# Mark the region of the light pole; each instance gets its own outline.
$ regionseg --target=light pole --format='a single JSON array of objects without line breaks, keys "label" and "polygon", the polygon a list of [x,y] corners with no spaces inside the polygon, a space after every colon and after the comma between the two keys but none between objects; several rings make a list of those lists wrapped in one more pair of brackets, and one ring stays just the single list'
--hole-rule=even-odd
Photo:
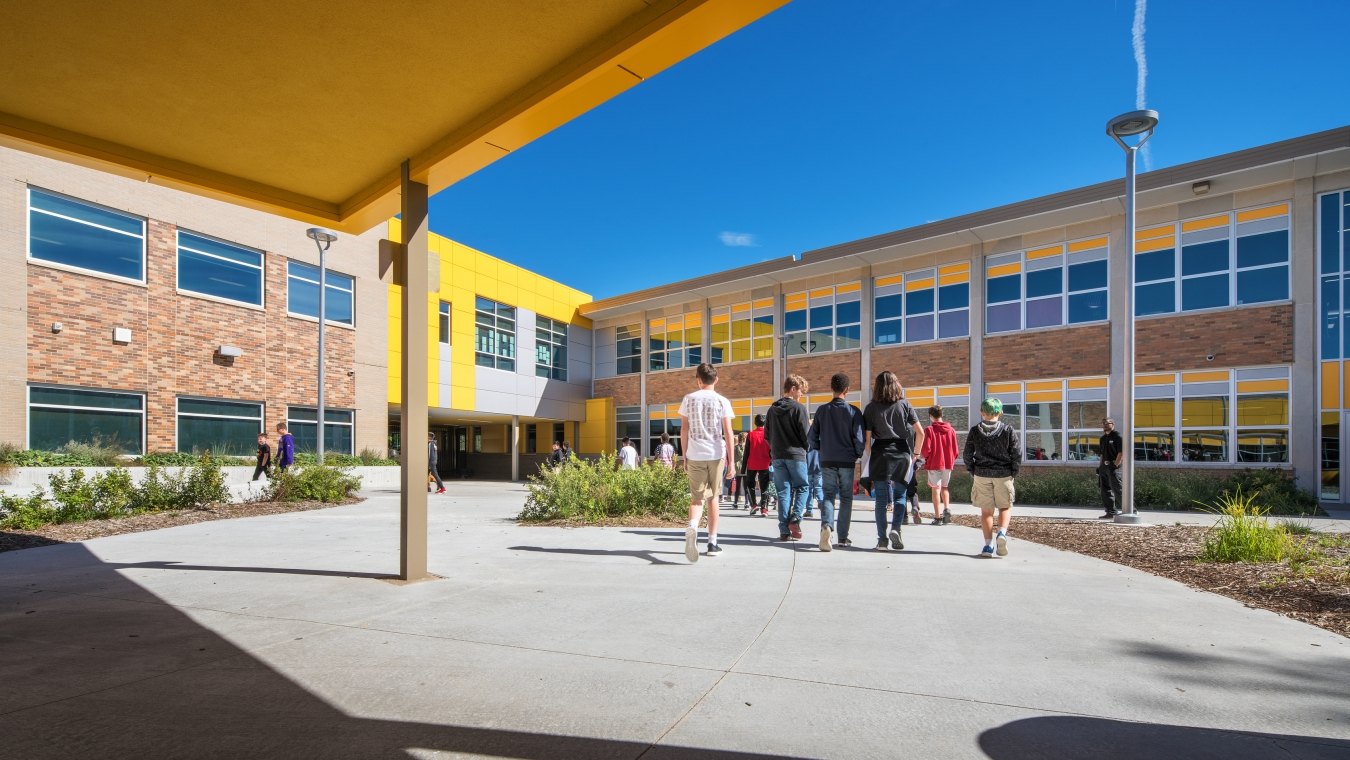
[{"label": "light pole", "polygon": [[[1135,172],[1137,151],[1151,138],[1159,120],[1157,112],[1152,110],[1137,110],[1117,116],[1107,123],[1106,132],[1126,153],[1125,206],[1125,231],[1126,285],[1123,290],[1125,302],[1123,375],[1125,388],[1123,437],[1122,505],[1114,520],[1118,524],[1141,525],[1143,521],[1136,511],[1134,501],[1134,454],[1135,370],[1134,258],[1136,225],[1136,195]],[[1141,136],[1133,146],[1123,138]]]},{"label": "light pole", "polygon": [[318,358],[317,403],[316,416],[317,422],[316,463],[322,466],[324,458],[325,406],[325,373],[324,360],[325,346],[326,264],[325,253],[338,236],[325,228],[307,228],[306,235],[314,241],[318,249],[320,262],[318,312]]}]

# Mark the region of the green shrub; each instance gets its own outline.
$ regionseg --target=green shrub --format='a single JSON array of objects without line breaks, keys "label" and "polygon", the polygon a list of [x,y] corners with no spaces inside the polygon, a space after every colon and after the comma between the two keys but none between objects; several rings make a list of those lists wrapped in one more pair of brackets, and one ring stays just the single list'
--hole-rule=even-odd
[{"label": "green shrub", "polygon": [[0,483],[8,483],[17,469],[17,465],[12,462],[13,458],[20,450],[16,445],[6,442],[0,442]]},{"label": "green shrub", "polygon": [[336,503],[352,496],[360,488],[361,478],[352,474],[343,468],[310,464],[305,466],[295,466],[283,472],[276,472],[265,491],[265,499],[273,501],[319,501],[327,503]]},{"label": "green shrub", "polygon": [[1267,511],[1255,505],[1255,494],[1244,494],[1239,490],[1230,494],[1226,493],[1210,506],[1210,510],[1220,515],[1219,523],[1207,533],[1199,558],[1207,562],[1277,562],[1296,553],[1297,546],[1289,533],[1277,525],[1271,525],[1266,517]]},{"label": "green shrub", "polygon": [[[325,452],[324,461],[325,466],[336,467],[381,466],[397,466],[399,461],[380,457],[374,450],[366,449],[359,455]],[[315,465],[317,462],[315,453],[309,452],[295,454],[295,465]]]},{"label": "green shrub", "polygon": [[389,457],[375,449],[367,448],[361,451],[357,457],[360,466],[397,466],[401,463],[397,460]]},{"label": "green shrub", "polygon": [[671,469],[655,464],[645,464],[634,470],[616,470],[614,456],[606,454],[596,459],[574,459],[565,466],[558,468],[541,467],[538,474],[530,478],[526,503],[518,519],[528,522],[568,519],[601,522],[609,518],[632,517],[650,517],[673,520],[687,517],[690,492],[687,474],[682,469]]},{"label": "green shrub", "polygon": [[59,452],[75,458],[86,466],[112,467],[120,463],[125,452],[122,446],[113,441],[105,443],[97,440],[93,442],[68,442],[60,448]]}]

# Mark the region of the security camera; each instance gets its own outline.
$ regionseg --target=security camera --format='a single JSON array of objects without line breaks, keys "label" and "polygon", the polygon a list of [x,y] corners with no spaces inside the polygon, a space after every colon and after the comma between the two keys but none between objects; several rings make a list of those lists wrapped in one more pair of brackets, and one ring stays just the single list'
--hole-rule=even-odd
[{"label": "security camera", "polygon": [[1206,355],[1206,361],[1213,361],[1215,357],[1215,355],[1211,353]]}]

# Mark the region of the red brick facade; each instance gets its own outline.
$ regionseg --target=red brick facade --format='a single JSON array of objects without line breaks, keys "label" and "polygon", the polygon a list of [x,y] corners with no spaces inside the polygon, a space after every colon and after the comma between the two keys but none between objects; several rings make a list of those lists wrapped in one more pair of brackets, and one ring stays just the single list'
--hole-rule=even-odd
[{"label": "red brick facade", "polygon": [[861,374],[861,351],[843,352],[788,358],[788,370],[790,374],[802,376],[809,383],[809,392],[813,394],[830,393],[830,379],[835,373],[842,372],[853,378],[859,378]]},{"label": "red brick facade", "polygon": [[876,375],[887,370],[895,373],[904,387],[928,387],[944,385],[965,385],[970,383],[970,340],[964,339],[912,345],[905,345],[881,349],[873,349],[871,355],[871,377],[863,380],[854,379],[854,387],[864,390],[864,397],[869,396],[867,391]]},{"label": "red brick facade", "polygon": [[[146,451],[173,451],[176,445],[176,400],[180,395],[264,403],[268,431],[285,418],[287,405],[315,405],[317,322],[286,316],[286,258],[271,253],[265,256],[265,311],[179,294],[176,288],[176,227],[152,220],[148,224],[146,286],[130,284],[28,264],[28,377],[30,382],[143,392],[146,396]],[[355,408],[354,331],[330,325],[326,332],[326,405],[337,408]],[[232,360],[216,355],[221,343],[240,347],[243,355]],[[132,335],[129,345],[115,344],[112,339],[116,327],[130,328]],[[56,321],[64,326],[60,333],[51,332]]]},{"label": "red brick facade", "polygon": [[1136,372],[1144,372],[1293,363],[1294,306],[1286,304],[1274,306],[1142,320],[1136,322]]},{"label": "red brick facade", "polygon": [[[648,373],[646,404],[669,404],[679,402],[686,394],[697,389],[695,385],[695,371],[692,367]],[[719,386],[719,392],[725,393]]]},{"label": "red brick facade", "polygon": [[985,380],[995,382],[1020,380],[1109,375],[1111,365],[1110,326],[1105,324],[1088,326],[1036,331],[988,337],[984,338],[983,373]]},{"label": "red brick facade", "polygon": [[717,387],[718,392],[730,399],[746,399],[776,396],[773,379],[773,360],[756,361],[717,367],[719,372]]},{"label": "red brick facade", "polygon": [[641,383],[639,374],[632,374],[620,376],[593,380],[593,398],[599,398],[612,397],[616,406],[633,406],[641,404]]}]

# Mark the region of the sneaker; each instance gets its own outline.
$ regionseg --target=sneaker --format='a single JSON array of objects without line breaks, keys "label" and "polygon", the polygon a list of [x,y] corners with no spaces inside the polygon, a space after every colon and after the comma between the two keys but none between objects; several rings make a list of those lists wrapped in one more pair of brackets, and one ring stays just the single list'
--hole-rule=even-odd
[{"label": "sneaker", "polygon": [[849,539],[843,539],[835,544],[835,548],[842,549],[847,547],[851,547],[854,543]]},{"label": "sneaker", "polygon": [[888,546],[886,539],[879,539],[875,548],[875,551],[883,551],[887,550]]},{"label": "sneaker", "polygon": [[435,491],[436,494],[442,494],[446,493],[446,489],[444,488],[440,488]]},{"label": "sneaker", "polygon": [[789,532],[793,540],[802,539],[802,534],[799,521],[793,521],[789,523]]},{"label": "sneaker", "polygon": [[687,558],[690,563],[697,563],[699,554],[697,547],[697,528],[690,527],[685,530],[685,553]]},{"label": "sneaker", "polygon": [[781,534],[777,540],[781,542],[787,542],[793,540],[790,534]]},{"label": "sneaker", "polygon": [[911,523],[917,525],[921,525],[923,520],[921,512],[918,506],[915,505],[911,507]]},{"label": "sneaker", "polygon": [[709,556],[715,556],[721,553],[722,551],[721,547],[716,544],[709,544],[706,553]]},{"label": "sneaker", "polygon": [[822,526],[819,541],[819,549],[823,552],[829,552],[832,548],[831,544],[832,534],[832,529],[828,526]]},{"label": "sneaker", "polygon": [[995,557],[993,546],[985,545],[981,551],[977,556],[981,558],[991,559]]},{"label": "sneaker", "polygon": [[808,510],[804,513],[803,518],[806,519],[812,519],[814,515],[814,513],[813,512]]},{"label": "sneaker", "polygon": [[1001,531],[997,533],[995,538],[996,544],[996,552],[999,557],[1008,555],[1007,544],[1008,539],[1005,532]]},{"label": "sneaker", "polygon": [[1110,519],[1114,519],[1117,513],[1114,512],[1108,512],[1098,517],[1098,519],[1104,519],[1102,520]]},{"label": "sneaker", "polygon": [[938,518],[934,518],[930,524],[933,525],[943,525],[945,524],[942,519]]},{"label": "sneaker", "polygon": [[951,514],[949,508],[945,508],[942,517],[942,524],[950,524],[951,520]]},{"label": "sneaker", "polygon": [[899,527],[894,527],[889,531],[890,548],[894,550],[903,550],[904,546],[901,537],[901,532]]}]

